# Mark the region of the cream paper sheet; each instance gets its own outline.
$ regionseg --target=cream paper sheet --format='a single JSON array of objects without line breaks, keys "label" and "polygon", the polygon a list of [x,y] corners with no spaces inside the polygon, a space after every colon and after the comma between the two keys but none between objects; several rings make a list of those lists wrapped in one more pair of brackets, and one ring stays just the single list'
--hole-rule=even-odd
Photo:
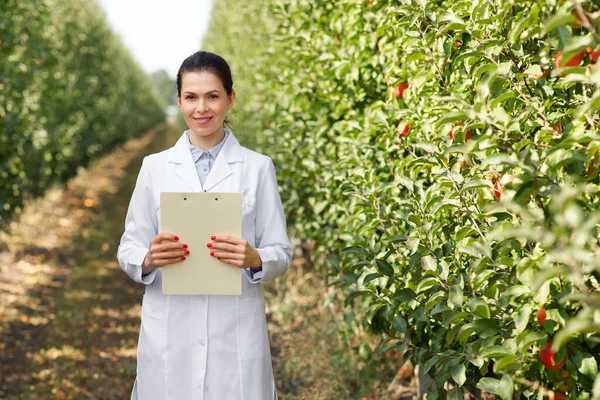
[{"label": "cream paper sheet", "polygon": [[161,206],[161,230],[165,232],[171,232],[180,237],[180,242],[188,244],[190,252],[185,261],[166,266],[162,270],[163,294],[199,294],[240,295],[242,290],[241,269],[222,262],[210,256],[211,249],[207,247],[207,243],[211,242],[211,236],[224,234],[241,237],[242,202],[240,193],[182,192],[162,192],[160,200]]}]

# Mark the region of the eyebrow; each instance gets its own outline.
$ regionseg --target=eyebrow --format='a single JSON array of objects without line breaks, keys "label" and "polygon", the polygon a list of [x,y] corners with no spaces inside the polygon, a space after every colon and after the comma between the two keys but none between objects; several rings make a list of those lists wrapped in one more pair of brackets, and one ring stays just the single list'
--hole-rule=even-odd
[{"label": "eyebrow", "polygon": [[[205,94],[217,93],[220,94],[220,91],[215,89],[215,90],[210,91]],[[188,91],[185,91],[184,94],[185,95],[189,94],[196,95],[196,93]]]}]

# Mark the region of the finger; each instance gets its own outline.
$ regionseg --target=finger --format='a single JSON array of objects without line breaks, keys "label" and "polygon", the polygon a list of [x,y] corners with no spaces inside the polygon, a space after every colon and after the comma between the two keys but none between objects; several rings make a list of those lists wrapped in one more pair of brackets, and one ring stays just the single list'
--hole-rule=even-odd
[{"label": "finger", "polygon": [[173,264],[181,262],[185,260],[187,258],[183,257],[176,257],[178,258],[173,258],[167,259],[157,260],[154,265],[157,267],[162,267]]},{"label": "finger", "polygon": [[159,244],[164,240],[175,241],[175,242],[179,241],[179,237],[176,235],[170,232],[159,232],[151,241],[151,243],[155,243]]},{"label": "finger", "polygon": [[238,268],[244,268],[244,263],[240,260],[228,258],[223,258],[218,260],[220,261],[227,264],[232,265]]},{"label": "finger", "polygon": [[243,244],[248,242],[242,238],[236,237],[237,236],[223,235],[217,235],[211,237],[211,240],[213,240],[213,242],[221,242],[235,244]]},{"label": "finger", "polygon": [[188,256],[190,254],[189,250],[178,250],[180,251],[163,252],[159,252],[152,254],[153,259],[158,260],[174,258],[179,258]]},{"label": "finger", "polygon": [[240,245],[236,245],[228,243],[222,242],[216,242],[214,243],[209,243],[208,242],[207,247],[212,249],[215,250],[220,250],[235,253],[241,253],[245,252],[246,248],[244,246]]},{"label": "finger", "polygon": [[188,248],[188,245],[184,243],[176,242],[167,242],[165,243],[159,244],[155,244],[151,245],[151,250],[159,252],[186,249]]},{"label": "finger", "polygon": [[214,251],[210,253],[211,256],[217,258],[225,258],[230,259],[243,260],[247,258],[245,254],[243,253],[222,252],[216,251]]}]

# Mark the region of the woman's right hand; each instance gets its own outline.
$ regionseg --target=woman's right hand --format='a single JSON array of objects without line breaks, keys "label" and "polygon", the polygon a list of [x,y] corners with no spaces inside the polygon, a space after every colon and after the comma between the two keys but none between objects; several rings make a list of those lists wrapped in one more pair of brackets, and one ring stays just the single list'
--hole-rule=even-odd
[{"label": "woman's right hand", "polygon": [[161,268],[167,265],[177,263],[183,261],[190,252],[187,248],[187,244],[180,243],[178,237],[171,233],[165,232],[161,232],[150,241],[150,248],[144,260],[142,267],[142,275],[150,274],[149,273],[156,268]]}]

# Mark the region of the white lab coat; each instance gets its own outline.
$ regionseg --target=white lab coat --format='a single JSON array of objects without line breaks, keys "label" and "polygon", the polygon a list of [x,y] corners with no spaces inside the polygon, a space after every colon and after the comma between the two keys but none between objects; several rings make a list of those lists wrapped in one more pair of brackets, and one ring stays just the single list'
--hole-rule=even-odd
[{"label": "white lab coat", "polygon": [[[125,230],[118,251],[118,258],[121,268],[135,281],[147,285],[143,299],[137,358],[137,375],[131,399],[148,400],[162,399],[179,400],[270,400],[276,398],[266,320],[264,298],[259,282],[270,280],[286,272],[293,252],[286,233],[285,217],[278,190],[274,167],[270,158],[242,147],[231,133],[217,157],[203,189],[188,144],[185,132],[173,148],[146,157],[143,162],[127,213]],[[263,270],[253,276],[248,269],[242,272],[242,296],[213,295],[163,295],[162,290],[162,270],[158,268],[143,278],[141,266],[148,251],[150,241],[160,230],[160,193],[164,191],[181,192],[202,190],[212,192],[241,192],[243,205],[242,235],[260,254]]]}]

